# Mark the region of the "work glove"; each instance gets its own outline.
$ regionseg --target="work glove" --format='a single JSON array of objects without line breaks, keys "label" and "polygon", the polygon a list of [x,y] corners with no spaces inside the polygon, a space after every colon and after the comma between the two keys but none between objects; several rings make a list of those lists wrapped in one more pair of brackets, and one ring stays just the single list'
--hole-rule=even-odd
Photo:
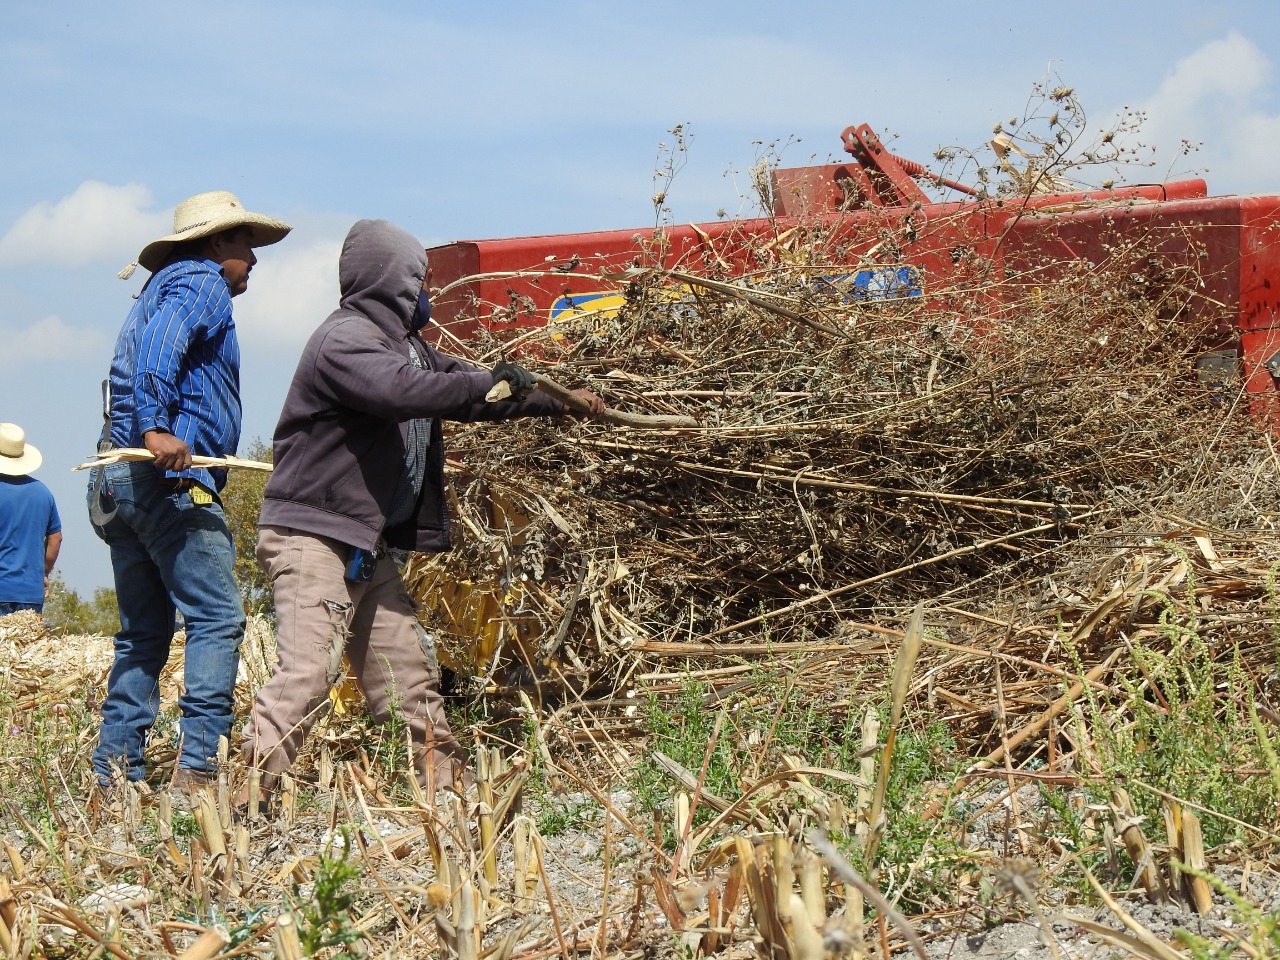
[{"label": "work glove", "polygon": [[536,384],[536,378],[531,372],[521,366],[503,360],[492,369],[493,382],[495,386],[499,381],[506,381],[510,389],[512,398],[516,400],[524,400]]}]

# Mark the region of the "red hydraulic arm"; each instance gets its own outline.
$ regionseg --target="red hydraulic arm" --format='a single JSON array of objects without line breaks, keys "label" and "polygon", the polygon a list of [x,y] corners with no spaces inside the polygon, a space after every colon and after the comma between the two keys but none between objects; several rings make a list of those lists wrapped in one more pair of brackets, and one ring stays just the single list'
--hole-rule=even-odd
[{"label": "red hydraulic arm", "polygon": [[914,177],[925,177],[939,184],[975,197],[978,192],[975,188],[930,172],[922,165],[889,152],[868,124],[847,127],[841,135],[845,150],[857,160],[867,189],[863,189],[864,201],[883,206],[906,206],[914,203],[927,204],[933,202],[915,182]]},{"label": "red hydraulic arm", "polygon": [[935,203],[916,182],[917,178],[950,188],[968,196],[978,196],[980,191],[970,186],[934,173],[918,163],[891,153],[872,129],[866,123],[846,128],[841,135],[845,150],[852,156],[853,162],[820,166],[776,169],[771,172],[772,212],[778,216],[802,216],[828,214],[858,209],[908,207]]}]

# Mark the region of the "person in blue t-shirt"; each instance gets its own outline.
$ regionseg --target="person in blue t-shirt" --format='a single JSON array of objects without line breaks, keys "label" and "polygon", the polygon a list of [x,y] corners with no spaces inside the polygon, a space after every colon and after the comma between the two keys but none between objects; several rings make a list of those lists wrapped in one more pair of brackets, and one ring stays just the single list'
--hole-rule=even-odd
[{"label": "person in blue t-shirt", "polygon": [[43,611],[49,576],[55,564],[62,542],[61,523],[53,495],[44,484],[29,475],[43,462],[40,452],[26,441],[24,430],[12,423],[0,423],[0,616],[23,610]]}]

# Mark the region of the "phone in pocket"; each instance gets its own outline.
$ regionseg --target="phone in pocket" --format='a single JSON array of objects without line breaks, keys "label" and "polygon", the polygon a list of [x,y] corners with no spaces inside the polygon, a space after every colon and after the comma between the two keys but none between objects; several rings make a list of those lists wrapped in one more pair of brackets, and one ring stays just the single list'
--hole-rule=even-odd
[{"label": "phone in pocket", "polygon": [[350,581],[357,582],[367,582],[372,580],[377,564],[377,558],[373,551],[360,548],[353,548],[346,567],[345,578]]}]

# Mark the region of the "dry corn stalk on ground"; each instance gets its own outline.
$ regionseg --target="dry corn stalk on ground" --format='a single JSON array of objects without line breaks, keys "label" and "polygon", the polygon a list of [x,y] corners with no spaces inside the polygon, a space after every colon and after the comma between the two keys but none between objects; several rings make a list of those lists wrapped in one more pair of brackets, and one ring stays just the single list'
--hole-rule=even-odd
[{"label": "dry corn stalk on ground", "polygon": [[[771,794],[762,786],[748,818],[731,819],[726,836],[681,854],[656,850],[626,791],[610,787],[599,765],[572,744],[583,730],[616,758],[643,745],[609,730],[612,703],[587,704],[593,719],[563,711],[544,718],[543,738],[566,795],[599,811],[587,828],[548,838],[538,834],[536,806],[506,814],[493,833],[491,858],[480,840],[480,808],[413,804],[369,766],[367,731],[351,715],[330,717],[300,767],[299,802],[275,820],[238,824],[229,815],[227,789],[188,813],[159,790],[112,809],[86,801],[84,772],[91,731],[73,728],[67,715],[29,698],[33,688],[86,693],[99,686],[110,655],[101,638],[50,638],[30,617],[0,620],[11,670],[0,696],[27,696],[27,707],[5,711],[10,736],[26,722],[67,723],[65,752],[46,766],[44,781],[57,814],[40,828],[13,794],[6,802],[6,896],[0,906],[12,948],[82,951],[95,942],[115,943],[123,955],[180,954],[201,940],[230,956],[222,931],[245,947],[287,957],[290,921],[279,927],[280,905],[312,892],[324,856],[348,856],[362,871],[348,922],[377,956],[416,955],[437,948],[464,957],[473,947],[532,957],[567,947],[623,955],[682,949],[744,955],[763,949],[772,957],[815,957],[857,943],[907,948],[911,936],[955,948],[946,930],[979,900],[979,887],[1013,871],[1027,831],[971,833],[972,869],[956,875],[955,905],[896,925],[863,927],[847,909],[854,889],[801,838],[791,835],[793,817],[838,831],[842,814],[820,777],[792,778],[793,789]],[[956,730],[966,755],[980,757],[994,745],[984,715],[1003,708],[1012,732],[1031,723],[1062,695],[1054,644],[1075,633],[1090,665],[1115,645],[1106,638],[1160,634],[1161,595],[1194,579],[1206,642],[1220,650],[1237,643],[1260,671],[1273,661],[1268,632],[1275,627],[1270,578],[1280,540],[1199,533],[1166,539],[1181,550],[1147,544],[1116,552],[1112,565],[1068,564],[1035,600],[976,612],[954,604],[924,637],[906,696],[907,711],[939,716]],[[894,637],[853,629],[794,662],[791,681],[832,710],[857,710],[845,681],[859,669],[864,697],[889,685],[898,647]],[[531,758],[520,754],[495,762],[490,808],[499,807]],[[667,815],[675,832],[700,797],[686,784]],[[31,789],[31,759],[10,755],[4,780]],[[257,682],[252,652],[236,698],[242,713]],[[964,789],[1000,814],[989,779],[976,779]],[[255,621],[249,650],[269,648],[270,631]],[[1004,672],[1001,704],[989,678],[996,662]],[[1265,875],[1264,855],[1253,860],[1254,879]],[[1021,749],[1044,749],[1043,730]],[[1047,882],[1039,896],[1060,909]],[[1029,812],[1036,801],[1023,791],[1020,801]],[[1093,682],[1106,687],[1112,676],[1104,671]],[[733,675],[711,681],[723,692]],[[165,709],[177,691],[166,683]],[[1014,904],[1008,915],[1031,915]],[[668,680],[647,681],[658,692]]]}]

